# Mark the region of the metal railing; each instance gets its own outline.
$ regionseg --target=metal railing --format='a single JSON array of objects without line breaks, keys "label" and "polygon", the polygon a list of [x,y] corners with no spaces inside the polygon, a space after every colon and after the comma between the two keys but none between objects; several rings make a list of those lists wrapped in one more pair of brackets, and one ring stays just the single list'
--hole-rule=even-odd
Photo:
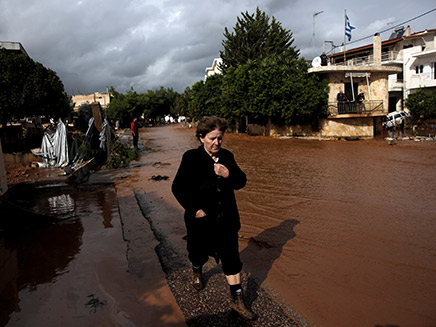
[{"label": "metal railing", "polygon": [[364,114],[379,113],[383,113],[384,109],[383,108],[383,100],[370,100],[362,102],[347,102],[341,103],[333,102],[329,102],[328,107],[328,114],[332,116],[340,115],[345,114]]},{"label": "metal railing", "polygon": [[381,56],[381,60],[382,62],[397,61],[401,61],[403,60],[402,56],[399,51],[386,51],[388,52],[383,52]]},{"label": "metal railing", "polygon": [[[331,65],[338,66],[358,66],[373,65],[374,63],[374,56],[372,55],[369,55],[365,56],[357,57],[349,59],[345,62],[341,62],[333,64]],[[395,61],[402,61],[402,57],[398,51],[386,51],[388,52],[383,52],[381,56],[381,62],[384,63]]]}]

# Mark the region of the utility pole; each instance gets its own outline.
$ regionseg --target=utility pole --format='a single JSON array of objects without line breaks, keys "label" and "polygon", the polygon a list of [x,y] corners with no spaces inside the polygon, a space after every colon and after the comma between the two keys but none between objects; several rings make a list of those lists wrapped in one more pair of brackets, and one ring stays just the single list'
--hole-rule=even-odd
[{"label": "utility pole", "polygon": [[313,32],[312,49],[312,53],[314,59],[315,56],[314,52],[315,42],[315,17],[320,14],[324,12],[322,11],[320,11],[313,14]]}]

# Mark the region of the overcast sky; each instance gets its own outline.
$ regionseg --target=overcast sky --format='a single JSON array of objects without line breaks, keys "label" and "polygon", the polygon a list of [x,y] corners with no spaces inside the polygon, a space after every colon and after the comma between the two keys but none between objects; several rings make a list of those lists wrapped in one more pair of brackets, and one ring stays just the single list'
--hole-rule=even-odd
[{"label": "overcast sky", "polygon": [[[57,73],[69,94],[105,92],[107,86],[114,86],[117,91],[124,92],[132,87],[140,93],[163,86],[182,92],[187,87],[204,78],[206,67],[210,66],[222,48],[224,27],[232,31],[240,12],[254,13],[257,6],[270,17],[274,16],[287,29],[292,31],[295,45],[306,59],[312,59],[312,52],[319,56],[323,49],[323,40],[331,41],[338,46],[344,41],[344,10],[346,10],[351,24],[357,28],[353,30],[351,42],[395,26],[436,8],[435,0],[397,1],[386,0],[344,1],[295,0],[80,0],[0,0],[0,41],[11,41],[20,42],[31,57]],[[436,28],[436,10],[404,25],[410,25],[413,32]],[[372,37],[363,41],[348,45],[346,49],[372,43]],[[313,33],[313,14],[324,11],[315,17],[315,52],[312,47]],[[390,31],[381,34],[383,40],[389,39]],[[327,52],[332,47],[327,44]]]}]

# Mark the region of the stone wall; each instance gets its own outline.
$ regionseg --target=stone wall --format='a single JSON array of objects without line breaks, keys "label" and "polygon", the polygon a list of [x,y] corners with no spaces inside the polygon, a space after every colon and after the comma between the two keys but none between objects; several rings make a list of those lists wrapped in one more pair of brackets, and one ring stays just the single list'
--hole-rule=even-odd
[{"label": "stone wall", "polygon": [[250,135],[280,136],[301,137],[325,139],[333,139],[349,137],[370,138],[374,138],[374,117],[361,117],[357,118],[337,119],[321,119],[318,126],[303,125],[291,126],[279,126],[271,125],[269,132],[266,127],[261,125],[249,124],[247,130]]},{"label": "stone wall", "polygon": [[326,138],[356,137],[366,138],[370,138],[374,137],[373,117],[359,117],[361,118],[338,119],[324,119],[320,122],[321,128],[321,137]]},{"label": "stone wall", "polygon": [[388,80],[385,74],[383,73],[372,73],[370,79],[371,100],[383,100],[383,106],[385,113],[387,113],[389,105],[389,87]]}]

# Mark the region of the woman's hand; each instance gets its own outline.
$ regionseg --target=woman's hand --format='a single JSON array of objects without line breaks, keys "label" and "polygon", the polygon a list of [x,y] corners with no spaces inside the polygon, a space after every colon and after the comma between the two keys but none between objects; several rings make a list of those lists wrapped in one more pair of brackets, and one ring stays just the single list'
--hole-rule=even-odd
[{"label": "woman's hand", "polygon": [[202,218],[206,216],[206,213],[201,209],[199,209],[196,213],[195,218]]},{"label": "woman's hand", "polygon": [[229,170],[223,165],[215,162],[214,167],[215,174],[224,178],[228,178],[229,176]]}]

